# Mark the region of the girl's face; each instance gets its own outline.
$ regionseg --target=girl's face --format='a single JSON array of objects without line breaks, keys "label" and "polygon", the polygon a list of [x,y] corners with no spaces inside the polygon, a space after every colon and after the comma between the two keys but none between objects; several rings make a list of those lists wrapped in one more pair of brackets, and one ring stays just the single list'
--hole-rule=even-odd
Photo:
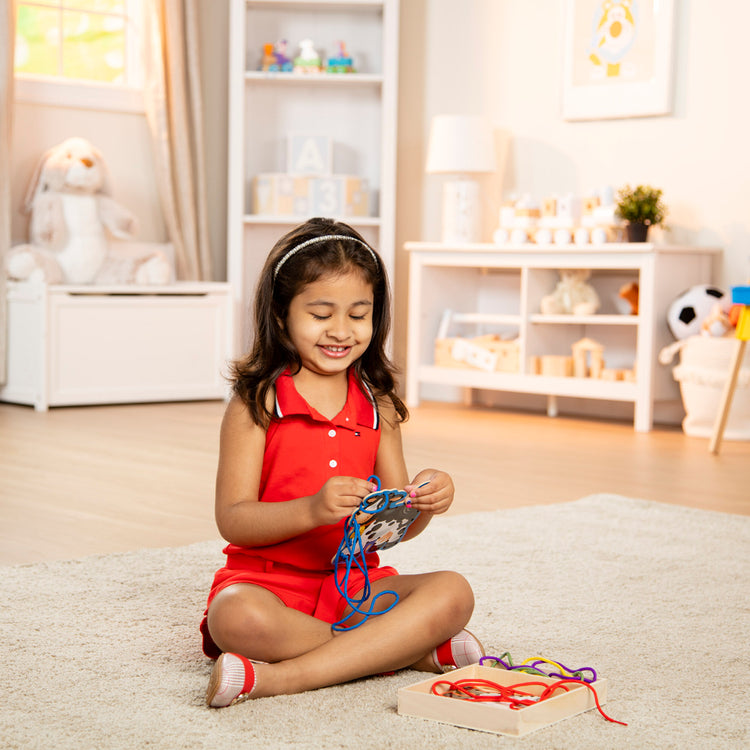
[{"label": "girl's face", "polygon": [[346,371],[366,350],[372,338],[373,307],[374,303],[372,286],[356,271],[350,271],[344,274],[328,274],[307,285],[292,299],[286,319],[286,330],[302,361],[302,367],[318,374],[331,375]]}]

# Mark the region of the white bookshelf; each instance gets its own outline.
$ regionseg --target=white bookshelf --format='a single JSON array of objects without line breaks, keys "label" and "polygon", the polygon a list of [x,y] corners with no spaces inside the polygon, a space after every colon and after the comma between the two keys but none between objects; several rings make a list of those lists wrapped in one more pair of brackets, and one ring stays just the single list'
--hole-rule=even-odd
[{"label": "white bookshelf", "polygon": [[[669,302],[688,287],[712,281],[714,260],[721,251],[715,248],[630,243],[599,245],[496,245],[486,244],[451,246],[438,243],[410,242],[404,246],[410,257],[407,374],[407,404],[417,406],[423,389],[431,385],[465,388],[466,401],[471,401],[471,390],[478,389],[547,395],[549,415],[557,413],[557,397],[596,399],[633,403],[635,430],[648,431],[652,427],[655,402],[679,400],[679,392],[670,370],[657,364],[658,351],[673,340],[665,321]],[[434,343],[446,307],[460,314],[468,324],[484,325],[487,332],[500,333],[505,338],[519,338],[519,372],[496,372],[435,366]],[[604,344],[607,367],[635,369],[635,381],[615,381],[578,377],[553,377],[531,373],[529,359],[544,355],[570,355],[572,343],[586,336]],[[593,271],[590,280],[601,300],[600,312],[594,315],[545,315],[539,312],[542,297],[555,289],[560,268],[585,268]],[[640,291],[638,315],[627,314],[620,307],[619,290],[623,283],[638,282]]]},{"label": "white bookshelf", "polygon": [[[245,350],[249,342],[249,313],[257,278],[269,251],[280,236],[311,216],[267,215],[252,212],[252,179],[260,173],[286,172],[286,136],[292,133],[326,134],[333,140],[333,173],[355,175],[367,180],[369,191],[369,215],[360,217],[332,216],[354,226],[381,254],[392,279],[395,253],[395,207],[398,41],[399,0],[230,0],[228,178],[228,278],[233,290],[235,325],[234,354]],[[302,74],[259,71],[263,45],[287,39],[289,57],[295,57],[300,39],[311,38],[322,57],[334,52],[337,41],[344,40],[358,72],[346,74]]]}]

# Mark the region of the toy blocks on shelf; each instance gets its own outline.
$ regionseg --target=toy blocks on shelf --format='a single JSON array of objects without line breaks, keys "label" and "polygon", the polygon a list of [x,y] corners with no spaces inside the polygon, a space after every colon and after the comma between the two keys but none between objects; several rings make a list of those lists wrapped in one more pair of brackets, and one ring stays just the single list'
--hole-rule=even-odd
[{"label": "toy blocks on shelf", "polygon": [[506,201],[500,206],[498,227],[493,236],[495,244],[523,244],[527,242],[564,245],[571,244],[607,243],[618,240],[622,223],[617,216],[614,191],[609,185],[581,198],[570,194],[549,196],[538,202],[528,195]]},{"label": "toy blocks on shelf", "polygon": [[575,377],[585,377],[600,378],[604,369],[603,346],[597,342],[589,338],[584,338],[572,344],[573,362],[573,373]]},{"label": "toy blocks on shelf", "polygon": [[253,181],[253,211],[258,214],[281,215],[313,215],[368,216],[368,184],[366,179],[348,175],[305,176],[282,173],[263,173],[256,176]]},{"label": "toy blocks on shelf", "polygon": [[367,180],[358,176],[332,173],[333,157],[333,142],[330,136],[316,134],[290,133],[287,138],[287,172],[258,173],[252,180],[252,210],[254,214],[282,216],[300,216],[319,215],[345,217],[361,217],[369,215],[369,186]]}]

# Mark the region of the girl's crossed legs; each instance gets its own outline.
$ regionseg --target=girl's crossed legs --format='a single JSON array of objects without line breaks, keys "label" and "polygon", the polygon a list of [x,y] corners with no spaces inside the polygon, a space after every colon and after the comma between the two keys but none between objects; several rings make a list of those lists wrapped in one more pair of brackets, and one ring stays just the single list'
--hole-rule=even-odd
[{"label": "girl's crossed legs", "polygon": [[[255,686],[252,697],[295,693],[336,684],[378,673],[409,667],[425,671],[440,672],[431,655],[433,649],[459,632],[469,622],[474,606],[473,594],[467,581],[456,572],[443,571],[425,574],[389,576],[372,582],[370,600],[383,591],[395,591],[399,596],[399,603],[388,612],[371,618],[355,630],[333,633],[329,623],[288,607],[273,593],[257,585],[241,583],[233,585],[219,592],[211,603],[208,613],[208,627],[214,640],[221,650],[269,663],[255,665]],[[393,597],[383,596],[376,605],[376,611],[388,605]],[[362,620],[363,616],[355,613],[345,624],[350,625]],[[367,611],[369,601],[361,606]]]}]

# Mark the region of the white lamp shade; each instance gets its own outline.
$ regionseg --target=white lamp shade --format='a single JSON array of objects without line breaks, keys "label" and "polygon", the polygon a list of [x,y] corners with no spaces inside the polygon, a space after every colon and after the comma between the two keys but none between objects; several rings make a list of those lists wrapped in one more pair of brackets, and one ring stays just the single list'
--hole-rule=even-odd
[{"label": "white lamp shade", "polygon": [[496,159],[492,129],[488,121],[483,117],[470,115],[438,115],[432,119],[426,167],[426,173],[445,173],[458,174],[495,172],[496,168]]}]

